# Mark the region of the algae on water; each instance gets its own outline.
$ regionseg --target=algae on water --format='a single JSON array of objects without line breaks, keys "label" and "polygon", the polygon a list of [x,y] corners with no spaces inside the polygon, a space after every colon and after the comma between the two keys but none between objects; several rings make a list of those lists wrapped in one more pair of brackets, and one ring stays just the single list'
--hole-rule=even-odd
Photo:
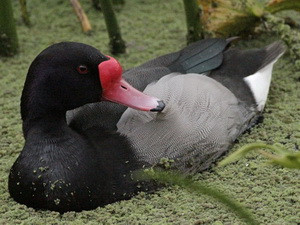
[{"label": "algae on water", "polygon": [[[9,170],[24,145],[19,109],[21,91],[29,65],[40,51],[54,43],[62,41],[77,41],[92,45],[101,50],[105,54],[109,54],[108,41],[104,19],[101,13],[94,9],[90,0],[80,0],[93,26],[94,32],[91,36],[84,35],[69,2],[60,0],[46,1],[32,0],[27,2],[32,25],[29,29],[20,22],[20,11],[15,9],[15,14],[20,45],[20,54],[11,58],[0,58],[0,83],[1,89],[0,96],[0,125],[1,129],[0,142],[0,224],[139,224],[241,224],[240,220],[221,205],[204,196],[196,196],[177,186],[164,188],[152,194],[141,193],[133,199],[78,213],[70,212],[61,215],[55,212],[36,210],[14,202],[9,196],[7,188],[7,179]],[[257,219],[265,224],[276,224],[297,225],[300,217],[299,205],[300,187],[299,171],[270,167],[260,167],[266,159],[253,153],[248,157],[223,168],[216,167],[192,177],[193,181],[204,181],[230,195],[252,211]],[[160,55],[179,50],[186,44],[186,29],[185,18],[182,0],[149,1],[141,0],[126,0],[125,4],[117,14],[123,36],[127,44],[127,53],[117,57],[126,70]],[[296,69],[293,58],[286,54],[274,66],[273,78],[265,111],[263,123],[253,127],[249,133],[243,134],[231,151],[251,142],[281,143],[288,149],[299,151],[300,125],[300,84],[299,80],[300,72]],[[236,44],[241,48],[260,47],[280,39],[279,35],[264,32],[255,35],[250,39],[241,40]],[[300,17],[289,11],[290,16],[300,23]],[[18,8],[18,1],[12,1],[14,8]]]}]

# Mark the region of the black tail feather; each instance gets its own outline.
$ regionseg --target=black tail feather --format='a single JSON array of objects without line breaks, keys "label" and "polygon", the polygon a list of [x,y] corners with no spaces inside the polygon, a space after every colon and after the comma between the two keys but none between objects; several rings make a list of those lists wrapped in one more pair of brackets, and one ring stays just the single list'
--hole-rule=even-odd
[{"label": "black tail feather", "polygon": [[250,106],[256,103],[250,89],[243,79],[244,78],[255,73],[271,63],[283,54],[286,48],[279,42],[275,42],[265,47],[260,49],[242,50],[231,48],[224,52],[224,59],[221,67],[213,70],[207,75],[216,80],[222,84],[230,90],[241,100]]},{"label": "black tail feather", "polygon": [[273,61],[277,58],[281,56],[285,51],[285,47],[280,41],[276,41],[269,45],[264,48],[265,52],[266,52],[266,56],[260,67],[257,69],[259,70],[263,68]]}]

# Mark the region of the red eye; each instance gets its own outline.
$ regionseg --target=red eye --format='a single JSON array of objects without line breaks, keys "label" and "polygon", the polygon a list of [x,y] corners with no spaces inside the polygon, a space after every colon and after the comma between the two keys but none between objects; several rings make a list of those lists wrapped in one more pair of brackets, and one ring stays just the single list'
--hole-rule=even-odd
[{"label": "red eye", "polygon": [[81,65],[77,67],[77,71],[81,74],[87,74],[89,71],[87,67],[88,66],[82,65]]}]

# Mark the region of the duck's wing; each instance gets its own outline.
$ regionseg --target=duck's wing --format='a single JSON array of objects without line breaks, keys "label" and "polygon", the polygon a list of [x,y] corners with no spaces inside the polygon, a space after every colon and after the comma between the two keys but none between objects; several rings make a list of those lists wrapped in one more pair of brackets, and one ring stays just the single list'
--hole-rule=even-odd
[{"label": "duck's wing", "polygon": [[144,90],[147,85],[154,81],[158,80],[164,76],[173,72],[178,72],[183,74],[188,73],[196,73],[201,74],[211,70],[215,69],[220,66],[223,60],[223,52],[227,47],[229,43],[234,39],[232,38],[230,39],[212,38],[210,39],[206,39],[195,42],[179,51],[161,56],[145,63],[139,66],[126,71],[123,75],[126,80],[135,87],[140,90]]},{"label": "duck's wing", "polygon": [[168,67],[172,72],[189,73],[196,73],[200,74],[214,69],[218,67],[222,64],[223,58],[223,52],[229,44],[233,39],[210,38],[212,39],[207,39],[203,40],[193,43],[185,48],[181,51],[179,57],[170,65]]},{"label": "duck's wing", "polygon": [[148,86],[144,92],[152,95],[156,95],[164,99],[166,103],[166,108],[160,113],[143,112],[131,109],[127,109],[118,123],[118,131],[127,136],[136,150],[137,159],[152,164],[159,164],[161,158],[166,158],[175,160],[174,165],[179,169],[185,172],[193,172],[202,170],[210,166],[213,161],[226,151],[236,138],[244,131],[255,116],[255,112],[240,102],[229,90],[219,83],[212,79],[206,76],[195,74],[180,75],[172,74],[164,77],[156,83]]}]

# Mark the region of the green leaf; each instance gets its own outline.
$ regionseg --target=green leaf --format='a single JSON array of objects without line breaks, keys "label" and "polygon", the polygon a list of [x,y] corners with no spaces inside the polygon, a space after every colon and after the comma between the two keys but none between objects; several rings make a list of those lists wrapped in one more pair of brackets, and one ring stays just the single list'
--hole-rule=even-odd
[{"label": "green leaf", "polygon": [[150,168],[152,169],[147,169],[142,172],[140,171],[137,175],[141,179],[145,179],[150,178],[162,183],[166,184],[177,185],[187,190],[192,193],[200,195],[205,195],[210,197],[226,206],[239,217],[243,220],[248,224],[259,224],[253,217],[253,216],[247,209],[231,198],[225,195],[219,190],[215,188],[210,187],[205,183],[198,182],[194,182],[191,178],[185,176],[177,172],[169,171],[163,171],[156,169]]},{"label": "green leaf", "polygon": [[[281,146],[277,145],[270,145],[263,143],[252,143],[244,146],[239,149],[224,159],[220,162],[219,161],[219,166],[223,166],[238,160],[243,157],[250,152],[255,150],[257,151],[262,155],[271,160],[270,163],[273,164],[279,165],[287,168],[294,169],[300,169],[300,152],[295,152],[288,150]],[[277,154],[272,154],[268,152],[267,152],[260,149],[268,149],[275,152]]]}]

